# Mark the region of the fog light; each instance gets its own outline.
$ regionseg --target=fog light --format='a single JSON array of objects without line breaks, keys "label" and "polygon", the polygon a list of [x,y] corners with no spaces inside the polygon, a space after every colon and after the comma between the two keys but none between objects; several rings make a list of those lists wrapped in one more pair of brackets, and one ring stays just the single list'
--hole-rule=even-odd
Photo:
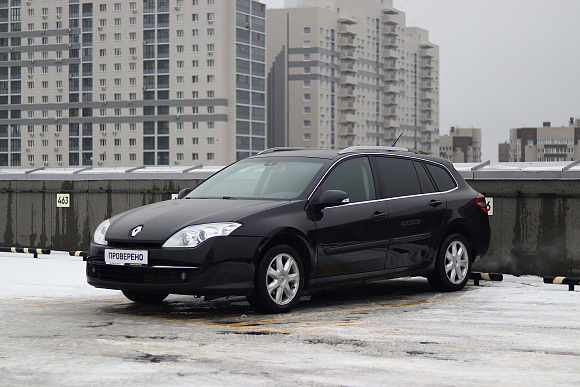
[{"label": "fog light", "polygon": [[182,282],[186,282],[188,278],[188,273],[186,271],[182,271],[179,275],[179,277]]},{"label": "fog light", "polygon": [[88,275],[94,277],[96,274],[96,268],[95,266],[91,264],[92,265],[88,265],[87,272]]}]

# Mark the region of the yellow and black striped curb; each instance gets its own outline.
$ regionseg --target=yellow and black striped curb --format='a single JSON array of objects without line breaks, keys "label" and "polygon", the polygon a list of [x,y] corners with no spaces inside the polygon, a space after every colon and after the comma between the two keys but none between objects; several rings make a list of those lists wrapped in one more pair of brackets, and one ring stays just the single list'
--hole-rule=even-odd
[{"label": "yellow and black striped curb", "polygon": [[11,247],[0,247],[0,252],[24,253],[29,254],[34,254],[34,258],[38,258],[38,254],[43,254],[47,255],[51,253],[51,249],[33,248]]},{"label": "yellow and black striped curb", "polygon": [[580,285],[580,278],[564,277],[559,276],[555,277],[547,276],[549,277],[543,277],[544,283],[553,284],[561,284],[568,285],[569,287],[569,291],[574,291],[574,286],[576,285]]},{"label": "yellow and black striped curb", "polygon": [[471,273],[470,278],[474,280],[474,284],[475,286],[479,286],[479,281],[482,280],[491,281],[495,281],[499,282],[503,281],[503,274],[499,273],[483,273],[473,272],[475,273]]},{"label": "yellow and black striped curb", "polygon": [[87,261],[88,251],[69,251],[69,256],[83,257],[83,261]]}]

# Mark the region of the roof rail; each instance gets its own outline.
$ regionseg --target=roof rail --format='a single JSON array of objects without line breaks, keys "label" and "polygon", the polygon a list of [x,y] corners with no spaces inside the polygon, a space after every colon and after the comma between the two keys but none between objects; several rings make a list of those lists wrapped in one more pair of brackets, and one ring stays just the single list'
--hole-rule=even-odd
[{"label": "roof rail", "polygon": [[270,148],[259,152],[259,153],[256,154],[259,155],[277,152],[284,151],[294,151],[307,149],[311,149],[313,148],[305,147],[273,147],[275,148]]},{"label": "roof rail", "polygon": [[380,146],[379,146],[353,146],[341,150],[338,152],[339,154],[350,153],[363,150],[366,151],[379,151],[402,152],[409,152],[409,149],[405,147]]}]

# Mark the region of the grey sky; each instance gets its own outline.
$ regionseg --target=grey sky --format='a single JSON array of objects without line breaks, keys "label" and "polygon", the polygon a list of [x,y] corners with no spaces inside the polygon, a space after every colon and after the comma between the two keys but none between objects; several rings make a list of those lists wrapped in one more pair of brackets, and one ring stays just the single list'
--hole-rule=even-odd
[{"label": "grey sky", "polygon": [[[551,1],[525,0],[394,0],[394,7],[406,13],[407,25],[422,27],[429,31],[430,41],[440,46],[440,126],[442,134],[447,134],[451,126],[483,128],[483,160],[497,161],[497,144],[509,139],[509,128],[526,126],[531,127],[541,126],[543,121],[550,121],[553,126],[567,126],[570,117],[580,117],[580,0],[557,0]],[[284,0],[262,0],[270,8],[282,8]]]}]

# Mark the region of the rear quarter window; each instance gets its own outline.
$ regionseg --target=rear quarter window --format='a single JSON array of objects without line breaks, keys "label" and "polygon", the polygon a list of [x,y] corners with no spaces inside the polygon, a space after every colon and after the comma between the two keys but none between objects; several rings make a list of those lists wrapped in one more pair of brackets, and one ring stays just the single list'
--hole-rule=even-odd
[{"label": "rear quarter window", "polygon": [[444,167],[438,166],[434,164],[426,163],[426,166],[428,170],[436,184],[439,191],[441,192],[450,190],[455,188],[456,186],[455,180],[451,177],[449,173]]}]

